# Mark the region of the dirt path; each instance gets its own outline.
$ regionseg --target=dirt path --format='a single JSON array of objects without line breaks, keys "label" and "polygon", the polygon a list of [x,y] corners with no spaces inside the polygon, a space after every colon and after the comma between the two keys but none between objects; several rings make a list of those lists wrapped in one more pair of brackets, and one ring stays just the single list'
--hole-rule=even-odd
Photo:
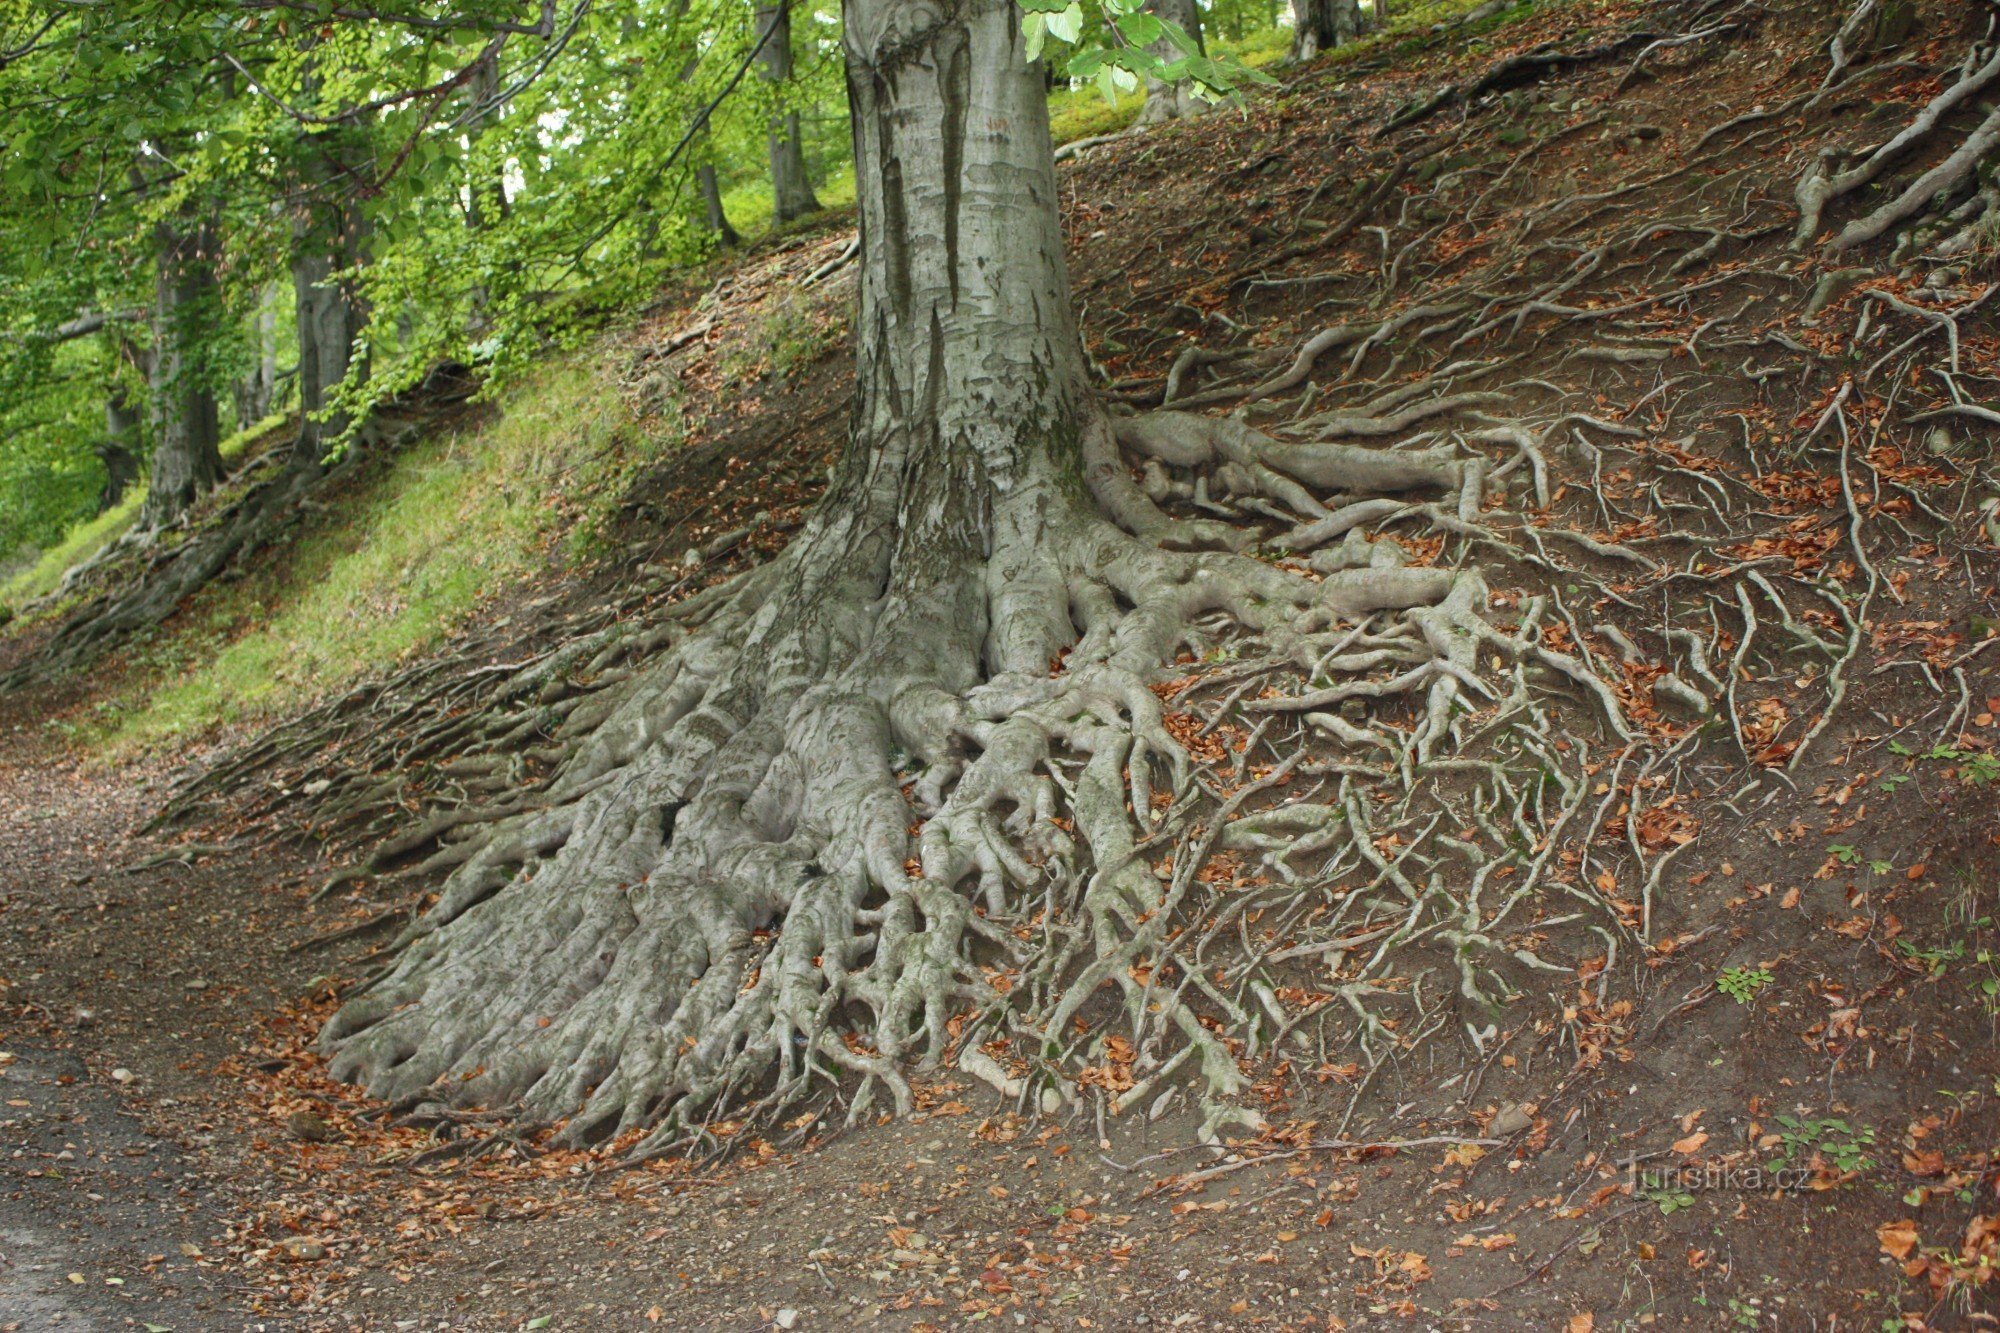
[{"label": "dirt path", "polygon": [[0,1067],[8,1187],[0,1195],[0,1327],[125,1328],[130,1320],[195,1329],[220,1318],[226,1293],[188,1254],[212,1228],[210,1185],[180,1146],[186,1136],[172,1095],[151,1095],[133,1068],[148,1066],[174,1039],[144,1015],[181,1017],[159,1003],[163,979],[132,933],[150,933],[159,914],[178,912],[180,892],[150,876],[119,876],[114,868],[141,847],[129,834],[145,807],[147,772],[132,772],[116,783],[84,771],[27,723],[11,719],[0,730],[0,819],[10,832],[0,847],[0,917],[7,943],[0,975],[7,1006]]},{"label": "dirt path", "polygon": [[[804,1154],[753,1149],[719,1170],[660,1169],[597,1177],[587,1158],[506,1150],[468,1165],[412,1157],[449,1147],[383,1129],[360,1099],[317,1078],[300,1001],[333,962],[289,947],[328,928],[308,907],[305,849],[251,844],[125,871],[174,847],[136,833],[165,774],[159,767],[91,770],[50,744],[17,700],[0,732],[0,918],[7,932],[0,1031],[6,1162],[0,1185],[0,1329],[947,1328],[985,1320],[1034,1329],[1170,1327],[1559,1327],[1588,1312],[1598,1325],[1847,1327],[1922,1308],[1922,1292],[1884,1259],[1876,1230],[1914,1211],[1945,1250],[1992,1201],[1997,1062],[1988,1017],[1960,1001],[1948,978],[1859,939],[1845,891],[1829,884],[1787,909],[1770,893],[1708,908],[1728,927],[1659,957],[1640,1013],[1582,1011],[1569,1033],[1517,1032],[1482,1065],[1399,1069],[1366,1100],[1353,1135],[1376,1146],[1316,1152],[1355,1090],[1335,1067],[1282,1108],[1305,1134],[1221,1158],[1189,1152],[1179,1119],[1106,1125],[1022,1122],[965,1079],[933,1082],[914,1121],[831,1133]],[[1626,1160],[1650,1170],[1759,1140],[1781,1116],[1840,1123],[1794,1154],[1804,1189],[1634,1185]],[[1869,848],[1897,865],[1975,856],[1994,819],[1937,788],[1910,792],[1898,838]],[[1869,1041],[1836,1059],[1812,1044],[1829,1007],[1811,993],[1848,972]],[[1785,958],[1781,999],[1740,1007],[1715,992],[1716,969],[1739,958]],[[1732,885],[1784,866],[1739,837]],[[1909,894],[1898,928],[1930,943],[1922,900]],[[1941,1328],[1979,1311],[1963,1303],[1928,1312]],[[1781,829],[1798,812],[1780,806],[1756,822]]]}]

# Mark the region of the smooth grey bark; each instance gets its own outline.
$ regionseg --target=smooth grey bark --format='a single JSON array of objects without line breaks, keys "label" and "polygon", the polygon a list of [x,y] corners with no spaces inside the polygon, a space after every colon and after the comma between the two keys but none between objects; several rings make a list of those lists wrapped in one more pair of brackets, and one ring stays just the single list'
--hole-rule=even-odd
[{"label": "smooth grey bark", "polygon": [[1296,61],[1309,60],[1323,52],[1355,39],[1363,31],[1363,20],[1358,0],[1292,0],[1295,27],[1290,59]]},{"label": "smooth grey bark", "polygon": [[154,340],[151,372],[154,439],[147,496],[139,517],[141,529],[155,529],[172,523],[223,477],[217,402],[202,342],[220,316],[219,290],[214,273],[219,241],[211,219],[185,215],[161,222],[156,229],[156,287]]},{"label": "smooth grey bark", "polygon": [[[1194,116],[1207,110],[1210,106],[1195,96],[1192,83],[1185,80],[1170,84],[1150,77],[1146,84],[1146,98],[1136,122],[1140,125],[1154,124],[1165,120]],[[1146,0],[1145,11],[1161,19],[1177,23],[1195,42],[1199,49],[1205,50],[1200,11],[1195,0]],[[1147,48],[1152,53],[1168,63],[1182,58],[1183,52],[1169,40],[1164,38]]]},{"label": "smooth grey bark", "polygon": [[820,205],[811,187],[802,149],[800,119],[797,110],[784,104],[794,71],[788,1],[772,6],[759,5],[755,12],[756,38],[764,43],[758,56],[760,77],[770,85],[780,104],[768,123],[767,142],[773,191],[773,218],[780,225],[819,210]]},{"label": "smooth grey bark", "polygon": [[[346,413],[326,413],[336,391],[354,367],[369,316],[352,271],[366,259],[369,235],[368,221],[353,198],[352,185],[330,145],[309,151],[305,172],[308,201],[294,221],[291,269],[298,351],[296,376],[301,416],[293,453],[295,465],[316,469],[324,459],[328,441],[344,436],[352,424]],[[368,371],[365,361],[359,368],[364,380]]]},{"label": "smooth grey bark", "polygon": [[[702,203],[703,226],[725,247],[735,247],[742,239],[729,220],[723,205],[716,167],[712,161],[704,161],[696,169],[697,186]],[[705,127],[700,133],[700,142],[693,146],[697,152],[707,153],[708,134]]]},{"label": "smooth grey bark", "polygon": [[139,448],[142,414],[122,385],[114,384],[106,395],[106,437],[94,450],[106,469],[106,481],[99,498],[98,512],[102,513],[117,505],[139,474]]},{"label": "smooth grey bark", "polygon": [[276,289],[274,285],[262,293],[254,323],[258,358],[248,374],[239,379],[236,385],[236,404],[239,429],[246,429],[260,421],[271,412],[276,399],[277,367]]}]

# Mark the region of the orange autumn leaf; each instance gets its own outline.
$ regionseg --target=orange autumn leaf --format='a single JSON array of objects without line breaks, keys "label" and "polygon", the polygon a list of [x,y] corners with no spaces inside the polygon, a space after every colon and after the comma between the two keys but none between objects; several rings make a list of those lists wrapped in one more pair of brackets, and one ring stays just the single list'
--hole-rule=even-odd
[{"label": "orange autumn leaf", "polygon": [[1918,1236],[1916,1224],[1912,1219],[1902,1219],[1897,1221],[1883,1224],[1877,1228],[1876,1233],[1883,1252],[1898,1260],[1906,1259],[1917,1244]]}]

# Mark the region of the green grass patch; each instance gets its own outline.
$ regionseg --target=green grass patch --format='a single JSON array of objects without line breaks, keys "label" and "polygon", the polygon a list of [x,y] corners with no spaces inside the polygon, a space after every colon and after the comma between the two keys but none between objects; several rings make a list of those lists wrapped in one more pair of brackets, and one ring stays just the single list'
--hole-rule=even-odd
[{"label": "green grass patch", "polygon": [[489,595],[559,561],[587,559],[603,550],[602,537],[629,478],[680,437],[676,429],[643,434],[632,422],[607,374],[580,354],[545,365],[504,394],[492,418],[422,438],[332,498],[331,511],[311,521],[277,559],[235,584],[211,585],[177,621],[131,650],[132,683],[102,703],[83,729],[84,738],[110,751],[155,744],[221,724],[297,708],[439,644],[467,622]]},{"label": "green grass patch", "polygon": [[[1118,94],[1115,101],[1107,100],[1093,84],[1058,89],[1050,95],[1049,104],[1052,140],[1058,146],[1078,139],[1119,132],[1136,119],[1145,99],[1143,88]],[[1232,60],[1254,70],[1280,61],[1289,51],[1292,29],[1288,26],[1275,26],[1250,33],[1239,39],[1211,38],[1206,47],[1212,56]]]},{"label": "green grass patch", "polygon": [[[723,191],[722,200],[725,214],[733,226],[746,242],[761,238],[772,230],[772,191],[767,179],[741,183]],[[822,181],[814,182],[814,192],[825,212],[845,211],[853,208],[857,197],[852,163],[843,163]]]},{"label": "green grass patch", "polygon": [[[98,515],[73,525],[63,538],[40,553],[36,561],[0,585],[0,607],[19,608],[56,590],[68,570],[99,554],[131,528],[144,501],[146,479],[142,476],[132,485],[118,504]],[[236,462],[261,436],[285,423],[286,417],[272,416],[230,436],[218,446],[225,462]]]}]

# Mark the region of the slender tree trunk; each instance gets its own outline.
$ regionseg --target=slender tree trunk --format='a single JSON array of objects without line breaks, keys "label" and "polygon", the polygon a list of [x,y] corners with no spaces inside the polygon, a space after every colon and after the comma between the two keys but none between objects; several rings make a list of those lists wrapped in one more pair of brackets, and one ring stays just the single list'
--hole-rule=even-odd
[{"label": "slender tree trunk", "polygon": [[1356,38],[1363,29],[1359,0],[1292,0],[1295,25],[1291,57],[1295,61],[1307,60]]},{"label": "slender tree trunk", "polygon": [[249,374],[238,381],[236,396],[239,429],[246,429],[260,421],[271,412],[275,396],[277,369],[275,287],[268,287],[261,293],[254,323],[258,357]]},{"label": "slender tree trunk", "polygon": [[[486,162],[473,153],[468,190],[468,220],[473,230],[480,230],[506,219],[510,215],[511,203],[507,195],[502,164]],[[499,92],[497,54],[477,63],[467,92],[475,106],[491,104]],[[490,124],[500,113],[498,106],[491,106],[473,122],[469,134],[470,142],[475,146]]]},{"label": "slender tree trunk", "polygon": [[142,528],[157,528],[176,521],[194,501],[218,483],[224,473],[219,453],[219,414],[202,338],[213,331],[221,311],[215,272],[218,242],[212,221],[185,215],[157,226],[156,318],[152,359],[152,393],[155,424],[148,493],[141,515]]},{"label": "slender tree trunk", "polygon": [[[491,120],[499,115],[499,108],[490,106],[473,121],[468,130],[468,172],[466,208],[467,226],[474,232],[485,230],[505,220],[511,212],[502,163],[489,163],[476,150]],[[489,105],[500,90],[497,52],[477,64],[468,86],[468,96],[474,107]],[[467,330],[475,336],[485,331],[490,322],[487,311],[491,293],[485,282],[479,281],[472,286]]]},{"label": "slender tree trunk", "polygon": [[779,226],[821,208],[809,181],[801,143],[800,118],[796,109],[785,105],[794,71],[788,2],[760,7],[755,10],[757,38],[764,41],[759,57],[760,73],[780,102],[770,120],[767,135],[772,184],[774,220]]},{"label": "slender tree trunk", "polygon": [[[1149,78],[1146,87],[1146,99],[1136,123],[1143,125],[1196,115],[1208,109],[1208,105],[1194,95],[1192,84],[1186,81],[1171,84]],[[1159,18],[1177,23],[1205,51],[1200,11],[1195,0],[1147,0],[1144,9]],[[1180,59],[1184,53],[1170,41],[1163,38],[1148,48],[1152,53],[1169,62]]]},{"label": "slender tree trunk", "polygon": [[326,414],[333,396],[352,371],[368,315],[351,270],[365,259],[368,240],[367,220],[353,200],[353,182],[328,149],[313,150],[306,173],[308,202],[294,224],[291,266],[298,347],[297,380],[301,418],[292,456],[297,466],[315,468],[323,461],[328,442],[345,434],[352,423],[345,413]]},{"label": "slender tree trunk", "polygon": [[122,384],[114,384],[108,392],[105,405],[106,421],[106,438],[95,450],[106,470],[106,482],[100,494],[98,512],[103,513],[118,504],[139,474],[138,446],[142,417]]},{"label": "slender tree trunk", "polygon": [[[712,161],[704,161],[697,167],[696,176],[703,212],[703,225],[725,248],[740,245],[741,238],[728,219],[723,204],[716,167]],[[704,126],[693,149],[705,155],[709,153],[708,132]]]},{"label": "slender tree trunk", "polygon": [[[706,107],[699,112],[701,119],[694,132],[695,138],[688,148],[696,164],[696,179],[702,210],[702,226],[725,247],[735,247],[742,239],[728,219],[723,204],[718,175],[713,156],[712,137]],[[697,69],[697,62],[691,58],[682,68],[681,79],[684,84],[692,80]],[[675,23],[685,21],[688,0],[678,0],[674,15]]]}]

